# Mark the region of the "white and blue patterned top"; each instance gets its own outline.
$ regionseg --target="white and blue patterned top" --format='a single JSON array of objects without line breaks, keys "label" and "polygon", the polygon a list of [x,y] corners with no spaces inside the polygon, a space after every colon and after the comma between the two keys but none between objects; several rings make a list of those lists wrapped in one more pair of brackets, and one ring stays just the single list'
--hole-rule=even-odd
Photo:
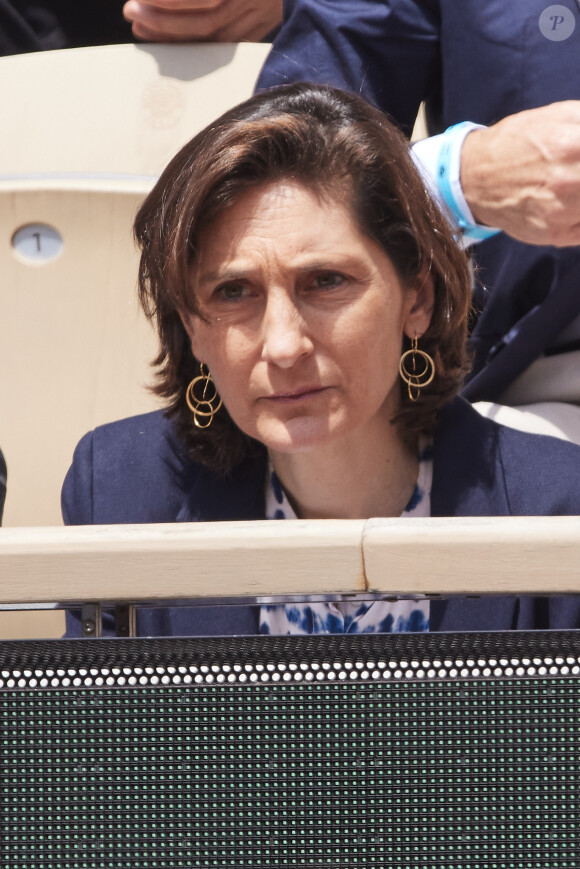
[{"label": "white and blue patterned top", "polygon": [[[262,605],[260,612],[259,633],[272,635],[338,633],[383,633],[420,632],[429,630],[429,602],[425,600],[403,600],[392,602],[378,600],[367,602],[327,602],[319,603]],[[433,468],[432,441],[421,437],[419,452],[419,469],[416,487],[401,517],[426,517],[430,515],[430,502]],[[274,470],[270,466],[266,487],[266,519],[297,519],[296,515]]]}]

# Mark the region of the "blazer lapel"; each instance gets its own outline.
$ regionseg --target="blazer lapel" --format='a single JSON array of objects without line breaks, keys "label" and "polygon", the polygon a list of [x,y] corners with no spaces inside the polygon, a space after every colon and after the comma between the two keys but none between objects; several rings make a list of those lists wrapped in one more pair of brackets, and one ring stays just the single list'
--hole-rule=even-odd
[{"label": "blazer lapel", "polygon": [[250,520],[265,518],[265,500],[266,460],[265,453],[260,452],[258,455],[247,458],[228,475],[222,476],[211,470],[200,467],[189,489],[184,495],[184,502],[174,521],[181,522]]},{"label": "blazer lapel", "polygon": [[510,515],[500,448],[499,428],[491,421],[483,417],[464,400],[459,398],[443,409],[434,439],[433,482],[431,496],[431,516],[489,516]]}]

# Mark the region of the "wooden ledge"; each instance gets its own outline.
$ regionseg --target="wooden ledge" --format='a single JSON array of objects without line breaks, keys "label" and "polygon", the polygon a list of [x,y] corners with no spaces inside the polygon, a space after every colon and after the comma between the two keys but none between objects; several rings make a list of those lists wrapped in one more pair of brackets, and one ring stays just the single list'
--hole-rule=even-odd
[{"label": "wooden ledge", "polygon": [[383,519],[348,521],[244,522],[0,529],[0,604],[157,600],[247,596],[360,594],[425,595],[580,593],[580,517],[503,517],[499,518]]},{"label": "wooden ledge", "polygon": [[124,601],[223,596],[361,592],[365,590],[361,548],[364,521],[294,522],[254,521],[242,522],[52,528],[8,528],[0,531],[0,603],[101,600]]},{"label": "wooden ledge", "polygon": [[425,519],[373,519],[366,522],[363,545],[364,567],[368,591],[390,593],[463,595],[468,594],[580,593],[580,517],[568,517],[504,517]]}]

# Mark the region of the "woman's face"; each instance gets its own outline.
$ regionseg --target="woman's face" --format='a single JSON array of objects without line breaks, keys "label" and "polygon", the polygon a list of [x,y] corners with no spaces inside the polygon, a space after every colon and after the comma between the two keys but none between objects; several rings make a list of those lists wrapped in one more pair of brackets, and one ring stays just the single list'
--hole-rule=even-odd
[{"label": "woman's face", "polygon": [[209,368],[214,382],[235,424],[247,434],[265,444],[270,452],[298,452],[356,438],[361,446],[373,427],[389,426],[401,403],[398,371],[403,335],[420,335],[427,329],[434,300],[430,278],[416,288],[403,288],[390,259],[378,245],[360,231],[348,207],[336,198],[324,199],[301,185],[288,181],[250,189],[203,232],[199,246],[201,254],[191,279],[202,316],[188,315],[183,318],[195,356]]}]

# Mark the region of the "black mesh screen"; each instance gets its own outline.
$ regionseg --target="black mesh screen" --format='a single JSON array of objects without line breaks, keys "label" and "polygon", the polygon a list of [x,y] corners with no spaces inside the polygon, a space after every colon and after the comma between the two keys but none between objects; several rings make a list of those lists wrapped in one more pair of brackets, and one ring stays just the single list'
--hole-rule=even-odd
[{"label": "black mesh screen", "polygon": [[395,867],[399,869],[556,869],[580,866],[580,637],[574,632],[535,633],[148,640],[84,640],[0,644],[1,818],[2,866],[21,869],[153,869],[249,867]]}]

